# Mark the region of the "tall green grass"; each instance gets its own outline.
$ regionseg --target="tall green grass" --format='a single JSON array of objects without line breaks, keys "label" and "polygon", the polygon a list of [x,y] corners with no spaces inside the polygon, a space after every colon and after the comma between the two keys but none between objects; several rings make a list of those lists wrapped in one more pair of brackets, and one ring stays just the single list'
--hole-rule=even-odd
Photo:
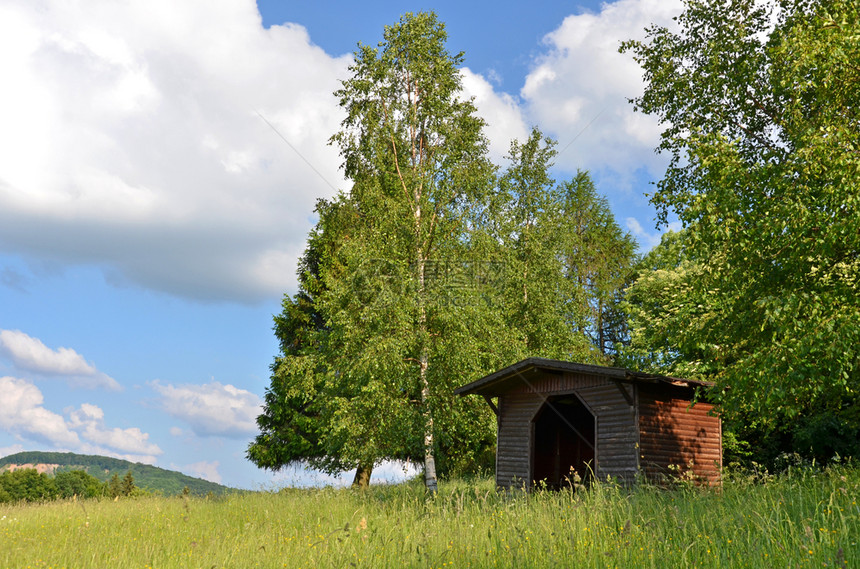
[{"label": "tall green grass", "polygon": [[490,480],[444,483],[435,497],[427,498],[418,482],[375,487],[365,491],[333,488],[240,494],[216,499],[147,497],[115,501],[77,501],[0,507],[0,568],[82,568],[267,567],[374,567],[562,567],[567,568],[706,567],[860,567],[860,469],[839,467],[818,473],[802,469],[764,482],[741,478],[726,481],[721,491],[684,487],[668,490],[643,485],[633,490],[602,483],[585,492],[498,493]]}]

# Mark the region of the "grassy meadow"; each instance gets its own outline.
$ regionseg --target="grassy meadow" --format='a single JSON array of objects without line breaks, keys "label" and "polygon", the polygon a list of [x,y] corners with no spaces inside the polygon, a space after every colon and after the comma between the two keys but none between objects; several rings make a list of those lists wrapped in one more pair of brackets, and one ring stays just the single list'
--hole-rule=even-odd
[{"label": "grassy meadow", "polygon": [[216,498],[146,497],[111,500],[65,501],[41,504],[0,505],[0,568],[199,568],[500,567],[562,567],[566,568],[695,567],[808,568],[860,566],[860,468],[834,467],[824,471],[798,470],[770,478],[736,477],[725,482],[721,492],[684,486],[669,490],[644,485],[632,490],[602,483],[587,491],[571,492],[499,493],[490,480],[441,483],[438,495],[427,498],[419,482],[374,487],[364,491],[349,489],[287,489],[276,492],[252,492]]}]

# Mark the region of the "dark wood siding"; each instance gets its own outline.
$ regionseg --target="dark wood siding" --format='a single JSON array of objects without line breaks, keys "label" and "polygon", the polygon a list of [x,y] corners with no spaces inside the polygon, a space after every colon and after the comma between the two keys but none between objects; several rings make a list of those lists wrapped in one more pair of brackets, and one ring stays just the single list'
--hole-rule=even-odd
[{"label": "dark wood siding", "polygon": [[[548,396],[575,393],[597,418],[596,441],[596,475],[600,480],[609,476],[632,482],[638,470],[637,446],[639,434],[636,428],[636,412],[621,392],[623,388],[607,378],[582,374],[567,373],[535,375],[529,378],[519,387],[499,399],[499,431],[497,453],[497,485],[504,487],[530,485],[531,477],[532,421]],[[635,395],[635,391],[627,385],[627,392],[631,400]]]},{"label": "dark wood siding", "polygon": [[542,398],[536,397],[534,393],[520,393],[499,397],[499,433],[497,442],[496,477],[497,483],[501,488],[520,487],[529,480],[530,472],[530,458],[531,420],[543,402]]},{"label": "dark wood siding", "polygon": [[629,404],[616,384],[605,379],[602,385],[578,390],[577,393],[591,409],[597,418],[596,452],[597,456],[597,464],[596,475],[599,480],[605,480],[608,476],[632,482],[638,469],[637,452],[638,434],[635,427],[635,408]]},{"label": "dark wood siding", "polygon": [[525,393],[529,394],[540,393],[545,395],[549,394],[569,392],[590,387],[605,386],[609,381],[603,377],[584,374],[572,373],[544,373],[524,377],[520,386],[512,391],[512,393]]},{"label": "dark wood siding", "polygon": [[698,478],[707,480],[709,484],[719,484],[722,462],[721,443],[721,426],[719,418],[708,414],[714,406],[701,402],[690,408],[690,400],[678,396],[652,386],[641,386],[639,392],[639,413],[640,463],[646,476],[653,479],[675,474],[691,471]]}]

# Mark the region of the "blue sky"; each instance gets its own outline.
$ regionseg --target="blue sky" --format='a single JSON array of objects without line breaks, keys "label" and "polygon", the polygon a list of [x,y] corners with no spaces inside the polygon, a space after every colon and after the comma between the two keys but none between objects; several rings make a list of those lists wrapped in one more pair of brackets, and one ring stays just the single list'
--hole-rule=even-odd
[{"label": "blue sky", "polygon": [[[377,44],[384,28],[406,11],[435,10],[449,31],[449,50],[466,52],[463,85],[486,120],[493,158],[501,164],[511,139],[525,137],[533,124],[559,140],[556,178],[568,178],[579,168],[590,170],[617,217],[647,251],[660,237],[646,194],[665,166],[665,159],[654,154],[659,128],[653,119],[635,114],[625,100],[642,90],[639,69],[616,49],[620,40],[640,36],[648,22],[668,23],[680,9],[675,0],[620,0],[613,3],[583,2],[285,2],[270,0],[162,0],[71,3],[61,0],[4,0],[0,5],[0,189],[0,456],[24,450],[59,450],[117,456],[177,470],[233,486],[251,488],[291,483],[329,482],[329,478],[295,469],[275,475],[257,469],[244,459],[277,345],[270,329],[282,295],[295,292],[295,266],[312,223],[314,201],[349,186],[340,173],[337,152],[325,143],[342,118],[332,93],[345,77],[356,43]],[[376,471],[381,478],[403,475],[394,465]],[[257,114],[271,121],[296,150],[285,144]]]}]

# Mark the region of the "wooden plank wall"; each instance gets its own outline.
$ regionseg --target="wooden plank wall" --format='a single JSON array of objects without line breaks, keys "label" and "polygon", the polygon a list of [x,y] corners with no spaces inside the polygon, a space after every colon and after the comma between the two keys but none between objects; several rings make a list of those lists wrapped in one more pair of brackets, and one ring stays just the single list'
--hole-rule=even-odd
[{"label": "wooden plank wall", "polygon": [[[635,408],[629,404],[615,383],[604,377],[567,373],[563,374],[547,374],[530,378],[520,387],[499,399],[499,429],[496,465],[496,479],[498,486],[508,488],[530,485],[531,437],[532,419],[548,397],[565,393],[576,392],[597,417],[596,459],[597,463],[596,475],[600,480],[610,476],[632,481],[638,469],[636,415]],[[628,393],[635,398],[635,391],[628,387]]]},{"label": "wooden plank wall", "polygon": [[528,485],[528,481],[530,469],[530,456],[531,420],[542,404],[543,399],[530,392],[508,394],[499,398],[499,425],[497,445],[496,470],[496,481],[498,486],[506,488],[521,488],[524,484]]},{"label": "wooden plank wall", "polygon": [[658,480],[670,475],[691,471],[695,476],[711,485],[719,485],[722,464],[721,439],[721,423],[719,417],[708,415],[713,406],[702,401],[690,408],[690,401],[671,397],[654,386],[641,386],[640,391],[639,429],[640,433],[640,463],[646,476]]},{"label": "wooden plank wall", "polygon": [[[626,482],[634,482],[638,469],[638,460],[637,453],[638,433],[635,427],[636,410],[627,401],[616,384],[607,380],[603,385],[578,390],[579,395],[597,416],[597,470],[595,474],[599,480],[604,480],[608,477],[619,478]],[[628,393],[633,393],[632,389],[628,386]]]}]

